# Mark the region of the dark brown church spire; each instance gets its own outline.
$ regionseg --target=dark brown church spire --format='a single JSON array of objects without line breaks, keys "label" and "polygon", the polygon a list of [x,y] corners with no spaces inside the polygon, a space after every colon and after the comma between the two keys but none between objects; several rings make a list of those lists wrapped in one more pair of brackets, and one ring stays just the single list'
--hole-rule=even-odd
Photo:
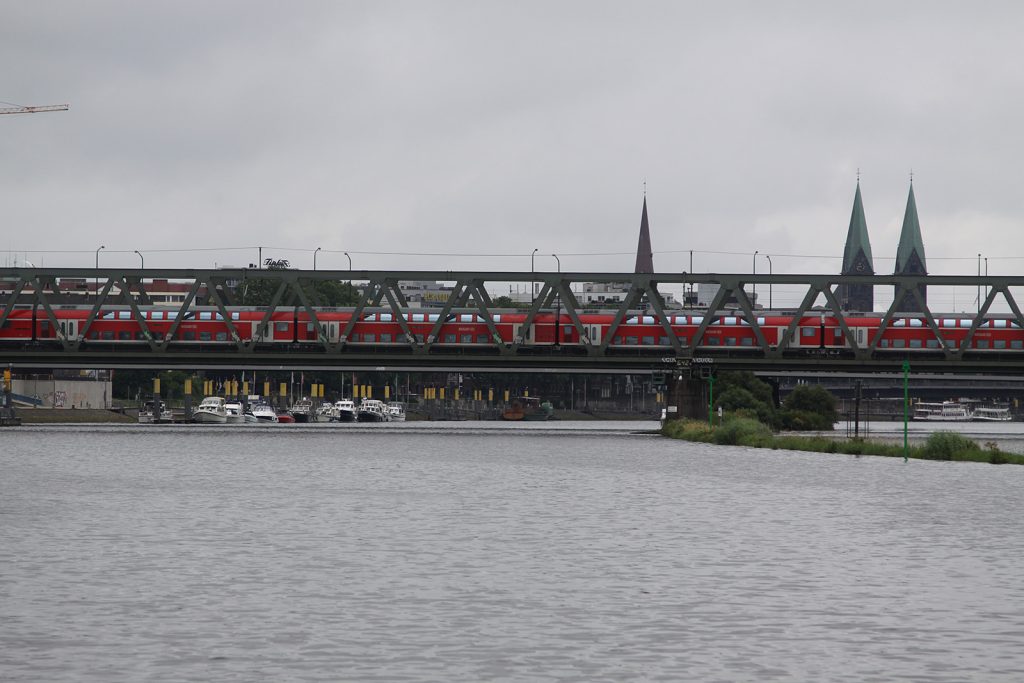
[{"label": "dark brown church spire", "polygon": [[650,236],[646,200],[646,194],[644,197],[636,259],[635,266],[635,273],[653,273],[653,255]]}]

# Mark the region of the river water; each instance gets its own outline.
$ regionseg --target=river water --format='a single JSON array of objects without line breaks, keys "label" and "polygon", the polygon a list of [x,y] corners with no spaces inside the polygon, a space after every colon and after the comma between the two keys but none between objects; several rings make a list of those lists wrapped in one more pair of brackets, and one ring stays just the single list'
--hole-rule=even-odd
[{"label": "river water", "polygon": [[100,426],[23,427],[4,431],[0,443],[0,680],[25,681],[792,681],[1024,681],[1024,535],[1020,523],[1024,467],[811,454],[691,444],[636,432],[654,423],[407,423],[399,425],[250,427]]}]

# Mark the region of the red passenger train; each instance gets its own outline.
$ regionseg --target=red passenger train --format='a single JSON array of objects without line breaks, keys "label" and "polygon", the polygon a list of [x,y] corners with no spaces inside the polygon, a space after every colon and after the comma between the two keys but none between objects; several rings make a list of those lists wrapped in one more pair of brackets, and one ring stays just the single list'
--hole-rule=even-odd
[{"label": "red passenger train", "polygon": [[[306,308],[278,307],[265,323],[266,309],[251,307],[228,307],[231,327],[217,307],[194,307],[183,314],[166,307],[140,306],[146,329],[128,305],[103,306],[88,326],[92,306],[55,306],[56,327],[41,307],[17,305],[0,327],[0,346],[29,343],[57,345],[62,338],[97,347],[127,347],[169,338],[168,347],[229,348],[240,342],[266,348],[321,345],[330,342],[371,350],[428,342],[433,346],[471,352],[519,343],[523,349],[600,345],[611,335],[608,345],[611,352],[666,352],[673,346],[658,318],[649,312],[631,312],[613,331],[614,311],[580,313],[582,335],[566,312],[561,314],[556,328],[554,311],[541,311],[527,327],[525,311],[503,309],[492,311],[496,337],[479,311],[463,309],[447,315],[435,338],[431,338],[440,314],[423,308],[402,311],[412,339],[408,338],[391,309],[365,309],[346,335],[353,313],[352,308],[317,308],[318,330]],[[941,338],[934,333],[923,316],[903,315],[895,318],[882,330],[882,314],[860,313],[843,318],[860,348],[868,347],[878,338],[878,348],[913,352],[963,347],[974,319],[955,315],[935,315]],[[681,346],[739,355],[760,348],[753,327],[735,312],[716,312],[700,340],[694,338],[708,313],[689,311],[667,315],[669,326]],[[842,351],[851,347],[835,314],[814,312],[800,316],[787,349]],[[983,351],[1024,351],[1024,331],[1012,316],[988,315],[974,332],[966,348]],[[760,314],[755,320],[770,349],[778,346],[795,318],[782,311]]]}]

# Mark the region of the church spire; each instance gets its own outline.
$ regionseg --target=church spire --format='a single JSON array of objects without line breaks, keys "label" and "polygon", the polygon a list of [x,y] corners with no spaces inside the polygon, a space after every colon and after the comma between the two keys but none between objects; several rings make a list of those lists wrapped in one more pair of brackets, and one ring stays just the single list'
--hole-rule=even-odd
[{"label": "church spire", "polygon": [[[911,180],[906,209],[898,247],[894,275],[922,275],[927,274],[925,252],[917,210],[912,180]],[[917,312],[922,309],[910,292],[904,295],[896,309],[902,311]],[[922,299],[926,304],[926,288],[922,285],[919,290]]]},{"label": "church spire", "polygon": [[[858,179],[845,247],[841,275],[874,275],[872,254],[863,205],[858,173]],[[873,286],[864,284],[841,285],[840,292],[840,304],[844,310],[869,311],[873,310]]]},{"label": "church spire", "polygon": [[635,266],[635,273],[653,273],[653,255],[650,236],[646,200],[646,193],[644,197],[637,251]]}]

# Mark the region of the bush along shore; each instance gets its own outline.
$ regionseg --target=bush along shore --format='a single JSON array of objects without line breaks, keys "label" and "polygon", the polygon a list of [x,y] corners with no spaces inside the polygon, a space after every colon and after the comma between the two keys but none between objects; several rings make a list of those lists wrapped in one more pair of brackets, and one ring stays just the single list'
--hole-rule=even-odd
[{"label": "bush along shore", "polygon": [[[704,422],[688,420],[675,420],[664,423],[662,435],[694,442],[813,452],[903,457],[904,451],[902,445],[869,441],[860,438],[840,439],[818,436],[804,436],[773,433],[769,427],[757,420],[749,417],[732,417],[713,427]],[[999,450],[993,442],[982,446],[956,432],[936,432],[931,434],[923,445],[910,446],[906,456],[915,459],[981,462],[995,464],[1024,464],[1024,456]]]}]

